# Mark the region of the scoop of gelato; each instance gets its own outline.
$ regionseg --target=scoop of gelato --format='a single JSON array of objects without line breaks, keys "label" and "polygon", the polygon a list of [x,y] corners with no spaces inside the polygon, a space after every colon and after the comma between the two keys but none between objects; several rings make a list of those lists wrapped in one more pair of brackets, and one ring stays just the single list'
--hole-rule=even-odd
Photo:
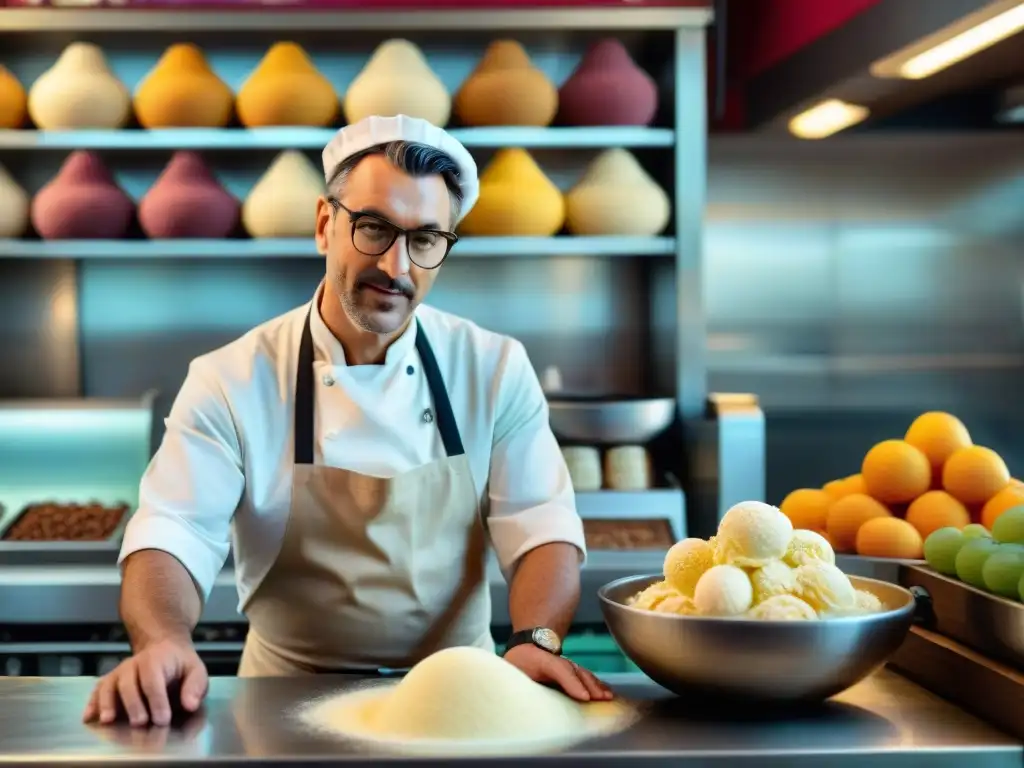
[{"label": "scoop of gelato", "polygon": [[885,607],[881,600],[873,593],[865,590],[855,590],[855,606],[858,611],[862,613],[877,613],[885,611]]},{"label": "scoop of gelato", "polygon": [[781,559],[786,553],[793,530],[790,520],[776,507],[756,501],[748,501],[733,506],[725,515],[719,525],[715,555],[716,563],[745,567],[758,568],[772,560]]},{"label": "scoop of gelato", "polygon": [[745,571],[733,565],[719,565],[711,568],[702,575],[695,588],[694,603],[701,614],[709,616],[736,616],[744,613],[751,607],[753,599],[753,588],[749,577]]},{"label": "scoop of gelato", "polygon": [[827,539],[819,533],[810,530],[798,529],[793,531],[787,550],[783,559],[790,566],[795,568],[813,561],[820,561],[835,565],[835,554]]},{"label": "scoop of gelato", "polygon": [[661,613],[680,615],[696,615],[698,612],[694,601],[690,598],[680,594],[674,594],[660,601],[654,610]]},{"label": "scoop of gelato", "polygon": [[809,604],[819,613],[829,613],[849,611],[856,606],[856,592],[847,576],[837,566],[820,561],[813,561],[799,567],[795,570],[796,586],[795,594]]},{"label": "scoop of gelato", "polygon": [[753,619],[771,621],[788,621],[811,620],[818,618],[816,612],[807,602],[789,594],[778,594],[770,597],[757,605],[749,611],[748,616]]},{"label": "scoop of gelato", "polygon": [[688,538],[678,542],[669,549],[664,560],[664,573],[666,582],[676,589],[681,595],[692,597],[697,583],[702,575],[713,566],[714,548],[706,541],[696,538]]},{"label": "scoop of gelato", "polygon": [[773,560],[749,574],[753,589],[753,601],[755,605],[774,596],[792,593],[796,587],[795,572],[781,560]]},{"label": "scoop of gelato", "polygon": [[661,602],[678,594],[672,587],[665,582],[661,581],[650,585],[641,592],[636,595],[629,601],[629,606],[644,610],[655,610]]}]

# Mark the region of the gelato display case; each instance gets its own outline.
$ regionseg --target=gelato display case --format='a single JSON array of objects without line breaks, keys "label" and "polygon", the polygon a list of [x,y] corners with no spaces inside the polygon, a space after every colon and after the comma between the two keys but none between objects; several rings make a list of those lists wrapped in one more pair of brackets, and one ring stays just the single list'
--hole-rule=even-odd
[{"label": "gelato display case", "polygon": [[46,550],[89,547],[103,552],[117,547],[125,525],[138,502],[139,481],[149,461],[152,436],[154,394],[148,394],[137,400],[61,400],[0,402],[0,552],[23,546],[45,554]]}]

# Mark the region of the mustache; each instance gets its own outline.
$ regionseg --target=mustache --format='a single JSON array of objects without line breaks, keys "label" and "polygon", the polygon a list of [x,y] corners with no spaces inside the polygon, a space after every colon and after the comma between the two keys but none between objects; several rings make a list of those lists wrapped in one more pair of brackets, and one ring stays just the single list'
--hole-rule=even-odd
[{"label": "mustache", "polygon": [[385,290],[399,292],[408,298],[412,299],[415,295],[415,287],[408,279],[399,279],[395,280],[380,270],[370,270],[360,275],[356,282],[356,287],[360,289],[367,286],[371,286]]}]

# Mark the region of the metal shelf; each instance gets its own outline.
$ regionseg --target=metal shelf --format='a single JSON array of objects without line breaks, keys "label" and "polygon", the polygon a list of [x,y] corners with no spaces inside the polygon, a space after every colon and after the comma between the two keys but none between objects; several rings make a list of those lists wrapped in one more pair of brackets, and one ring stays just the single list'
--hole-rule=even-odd
[{"label": "metal shelf", "polygon": [[[208,150],[299,149],[322,150],[336,132],[335,128],[283,127],[252,129],[222,129],[188,128],[152,130],[98,130],[64,131],[0,130],[0,150],[175,150],[179,149]],[[551,128],[525,127],[454,128],[451,133],[469,148],[492,148],[515,147],[531,149],[616,148],[669,148],[674,145],[675,135],[672,129],[635,127],[573,127]]]},{"label": "metal shelf", "polygon": [[[90,240],[47,241],[0,239],[0,258],[37,259],[195,259],[321,258],[311,237],[293,239],[175,240]],[[675,253],[675,239],[670,237],[639,238],[635,237],[583,237],[561,236],[552,238],[508,237],[468,237],[460,240],[453,252],[454,257],[595,256],[620,257],[667,256]]]},{"label": "metal shelf", "polygon": [[255,31],[393,31],[398,28],[404,31],[469,30],[493,31],[505,29],[528,30],[645,30],[702,29],[712,22],[712,11],[705,3],[695,1],[681,7],[589,7],[468,10],[464,9],[410,10],[395,3],[379,10],[268,10],[264,5],[204,11],[191,8],[187,11],[160,9],[139,10],[44,8],[12,8],[0,10],[0,34],[15,32],[72,32],[79,35],[91,32],[179,32],[202,31],[242,32]]}]

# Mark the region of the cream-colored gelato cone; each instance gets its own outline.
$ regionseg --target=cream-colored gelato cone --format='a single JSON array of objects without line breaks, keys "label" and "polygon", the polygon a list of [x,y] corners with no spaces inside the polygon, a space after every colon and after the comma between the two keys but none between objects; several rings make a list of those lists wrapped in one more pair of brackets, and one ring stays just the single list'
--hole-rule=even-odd
[{"label": "cream-colored gelato cone", "polygon": [[317,201],[325,191],[324,178],[302,152],[289,150],[279,154],[264,174],[254,186],[245,200],[242,211],[243,224],[253,238],[290,238],[311,237],[315,234]]},{"label": "cream-colored gelato cone", "polygon": [[772,560],[781,559],[786,553],[792,533],[792,525],[788,518],[776,507],[758,501],[747,501],[733,506],[725,515],[720,523],[717,535],[716,562],[744,567],[757,568]]},{"label": "cream-colored gelato cone", "polygon": [[753,591],[749,576],[740,568],[730,565],[718,565],[705,572],[697,583],[694,594],[694,602],[701,615],[726,617],[741,615],[750,609],[753,601]]},{"label": "cream-colored gelato cone", "polygon": [[697,584],[703,574],[714,565],[714,550],[708,542],[697,538],[688,538],[674,544],[666,554],[664,562],[665,581],[682,595],[692,598]]},{"label": "cream-colored gelato cone", "polygon": [[794,596],[786,594],[780,594],[768,598],[751,609],[747,615],[753,619],[767,621],[789,621],[812,620],[818,618],[813,608],[806,602]]},{"label": "cream-colored gelato cone", "polygon": [[26,191],[18,184],[2,165],[0,165],[0,238],[15,238],[23,235],[28,225],[30,206],[30,198]]},{"label": "cream-colored gelato cone", "polygon": [[451,109],[451,97],[444,85],[432,70],[421,50],[412,42],[402,39],[384,41],[376,50],[363,69],[350,85],[343,102],[345,117],[350,124],[372,115],[389,116],[402,114],[426,120],[443,128],[449,120]]},{"label": "cream-colored gelato cone", "polygon": [[624,149],[611,149],[604,152],[593,161],[581,179],[566,195],[566,224],[572,234],[594,236],[617,235],[632,236],[654,236],[664,231],[669,222],[671,207],[668,195],[650,176],[631,153]]},{"label": "cream-colored gelato cone", "polygon": [[54,64],[36,80],[29,91],[28,104],[29,115],[37,127],[46,130],[79,129],[114,129],[123,127],[129,118],[131,111],[131,97],[124,85],[111,73],[101,48],[88,43],[75,42],[68,46]]}]

